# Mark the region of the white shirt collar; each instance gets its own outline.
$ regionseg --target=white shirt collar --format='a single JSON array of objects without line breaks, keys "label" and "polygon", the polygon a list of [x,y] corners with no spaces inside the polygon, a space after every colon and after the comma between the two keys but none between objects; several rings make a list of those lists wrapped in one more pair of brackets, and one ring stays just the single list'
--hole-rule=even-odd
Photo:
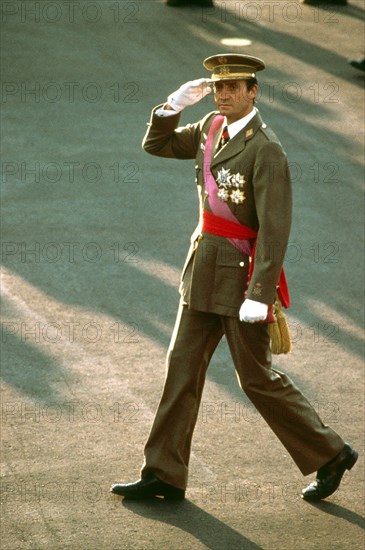
[{"label": "white shirt collar", "polygon": [[225,125],[227,125],[230,138],[231,139],[241,131],[256,114],[258,111],[255,106],[252,111],[247,115],[235,122],[228,125],[227,124],[227,120],[225,117]]}]

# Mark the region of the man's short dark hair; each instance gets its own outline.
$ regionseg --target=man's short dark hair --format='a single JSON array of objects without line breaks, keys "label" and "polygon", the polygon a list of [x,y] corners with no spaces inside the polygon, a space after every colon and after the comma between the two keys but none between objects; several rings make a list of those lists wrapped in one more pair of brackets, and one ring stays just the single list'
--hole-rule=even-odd
[{"label": "man's short dark hair", "polygon": [[251,79],[246,80],[247,90],[250,91],[253,87],[253,86],[258,84],[256,77],[249,78]]}]

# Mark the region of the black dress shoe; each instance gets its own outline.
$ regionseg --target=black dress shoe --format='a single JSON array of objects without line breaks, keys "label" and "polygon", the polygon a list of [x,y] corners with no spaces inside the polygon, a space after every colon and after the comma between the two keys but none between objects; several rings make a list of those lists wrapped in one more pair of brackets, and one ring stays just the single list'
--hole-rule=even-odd
[{"label": "black dress shoe", "polygon": [[365,58],[358,60],[354,59],[349,61],[350,65],[362,71],[365,71]]},{"label": "black dress shoe", "polygon": [[127,484],[119,483],[114,483],[111,488],[111,492],[129,499],[138,500],[157,498],[163,498],[166,500],[181,500],[185,498],[185,491],[181,489],[166,483],[154,476],[150,476],[135,482]]},{"label": "black dress shoe", "polygon": [[313,482],[302,491],[302,498],[308,501],[318,501],[327,497],[336,491],[339,486],[346,469],[350,471],[358,459],[358,454],[350,445],[346,443],[342,451],[333,459],[321,468],[318,470],[316,480]]}]

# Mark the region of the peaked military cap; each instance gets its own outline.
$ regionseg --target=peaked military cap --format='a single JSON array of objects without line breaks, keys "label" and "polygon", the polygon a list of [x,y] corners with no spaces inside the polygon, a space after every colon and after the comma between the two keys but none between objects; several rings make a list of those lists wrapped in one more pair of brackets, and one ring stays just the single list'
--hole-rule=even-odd
[{"label": "peaked military cap", "polygon": [[205,59],[203,63],[204,67],[212,72],[211,78],[213,81],[224,80],[248,79],[256,76],[256,72],[265,69],[265,63],[259,58],[251,56],[239,54],[218,54]]}]

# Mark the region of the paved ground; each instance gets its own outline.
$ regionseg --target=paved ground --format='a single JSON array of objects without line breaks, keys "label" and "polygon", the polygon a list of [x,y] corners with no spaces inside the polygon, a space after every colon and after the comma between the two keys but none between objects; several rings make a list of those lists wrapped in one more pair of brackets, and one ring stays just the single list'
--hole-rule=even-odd
[{"label": "paved ground", "polygon": [[[2,340],[2,549],[153,550],[244,550],[364,549],[363,390],[362,310],[363,306],[363,75],[348,65],[347,58],[363,55],[363,0],[350,0],[347,8],[319,9],[292,2],[216,1],[216,9],[168,9],[160,0],[2,1],[2,248],[3,277]],[[200,60],[217,52],[232,50],[265,58],[268,68],[262,75],[259,107],[266,122],[274,127],[288,153],[293,177],[296,214],[286,264],[294,299],[289,318],[295,341],[293,354],[276,360],[276,365],[293,376],[324,419],[360,450],[361,458],[334,496],[313,507],[299,499],[300,490],[310,478],[304,480],[282,447],[239,390],[224,341],[218,349],[210,369],[195,435],[187,502],[176,504],[129,504],[109,495],[109,484],[116,479],[131,481],[138,478],[142,452],[164,380],[164,357],[175,316],[179,275],[197,214],[192,162],[161,161],[148,156],[139,148],[151,108],[186,80],[204,76]],[[183,122],[195,120],[211,108],[210,99],[184,113]],[[224,46],[220,39],[234,37],[252,41],[249,46]]]}]

